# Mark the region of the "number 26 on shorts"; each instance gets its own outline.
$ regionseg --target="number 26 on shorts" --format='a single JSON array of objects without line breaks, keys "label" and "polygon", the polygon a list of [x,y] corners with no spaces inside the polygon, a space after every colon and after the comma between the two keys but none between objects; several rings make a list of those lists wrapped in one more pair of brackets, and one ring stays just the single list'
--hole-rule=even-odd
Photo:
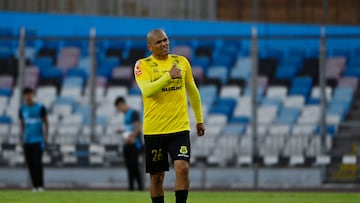
[{"label": "number 26 on shorts", "polygon": [[152,161],[155,162],[161,161],[163,157],[162,150],[163,149],[157,149],[159,150],[154,149],[152,150],[152,154],[153,156]]}]

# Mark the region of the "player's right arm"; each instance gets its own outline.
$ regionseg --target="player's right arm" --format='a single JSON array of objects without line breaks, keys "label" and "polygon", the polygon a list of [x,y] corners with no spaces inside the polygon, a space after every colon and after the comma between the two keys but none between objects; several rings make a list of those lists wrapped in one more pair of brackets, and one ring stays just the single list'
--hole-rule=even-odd
[{"label": "player's right arm", "polygon": [[25,124],[22,116],[21,109],[20,107],[19,111],[20,127],[20,140],[22,145],[24,142],[24,136]]},{"label": "player's right arm", "polygon": [[141,63],[141,61],[138,61],[135,66],[134,71],[136,81],[144,97],[150,97],[156,94],[161,91],[162,88],[173,78],[178,78],[180,74],[180,70],[173,66],[173,68],[168,72],[167,72],[161,77],[155,81],[151,81],[151,76],[149,72],[145,70]]}]

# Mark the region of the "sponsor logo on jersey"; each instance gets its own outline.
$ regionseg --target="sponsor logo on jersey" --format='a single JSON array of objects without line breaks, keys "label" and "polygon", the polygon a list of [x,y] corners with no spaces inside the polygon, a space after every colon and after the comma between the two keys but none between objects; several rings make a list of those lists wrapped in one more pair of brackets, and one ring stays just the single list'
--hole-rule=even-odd
[{"label": "sponsor logo on jersey", "polygon": [[142,72],[140,67],[140,63],[142,62],[138,61],[137,61],[135,65],[135,75],[138,76],[142,74]]}]

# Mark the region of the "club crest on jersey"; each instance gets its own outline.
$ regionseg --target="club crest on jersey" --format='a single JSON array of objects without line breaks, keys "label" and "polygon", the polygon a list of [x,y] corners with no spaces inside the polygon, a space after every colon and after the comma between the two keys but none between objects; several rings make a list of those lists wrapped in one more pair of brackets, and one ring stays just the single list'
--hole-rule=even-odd
[{"label": "club crest on jersey", "polygon": [[139,66],[141,62],[139,61],[137,61],[135,65],[135,75],[138,76],[142,74],[142,72],[140,66]]}]

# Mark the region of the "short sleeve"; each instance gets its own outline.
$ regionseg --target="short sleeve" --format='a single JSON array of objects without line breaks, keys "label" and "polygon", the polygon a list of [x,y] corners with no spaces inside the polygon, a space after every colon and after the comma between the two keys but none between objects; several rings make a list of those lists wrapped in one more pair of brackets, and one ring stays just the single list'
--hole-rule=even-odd
[{"label": "short sleeve", "polygon": [[132,122],[136,122],[140,120],[140,117],[138,112],[137,111],[133,111],[131,120]]},{"label": "short sleeve", "polygon": [[40,112],[41,116],[42,117],[43,117],[47,116],[47,112],[44,106],[42,106],[41,109],[41,114]]},{"label": "short sleeve", "polygon": [[23,120],[21,109],[20,107],[18,114],[19,119],[22,120]]}]

